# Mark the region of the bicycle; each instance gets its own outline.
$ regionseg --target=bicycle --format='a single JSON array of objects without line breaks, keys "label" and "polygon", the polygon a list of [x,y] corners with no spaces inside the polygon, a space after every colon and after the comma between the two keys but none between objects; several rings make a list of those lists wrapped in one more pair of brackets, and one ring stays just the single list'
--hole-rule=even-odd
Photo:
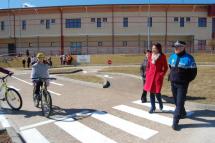
[{"label": "bicycle", "polygon": [[0,87],[1,96],[0,100],[4,101],[6,100],[9,106],[14,110],[20,110],[22,106],[22,100],[21,96],[17,90],[13,88],[9,87],[8,87],[6,78],[12,75],[7,75],[3,77],[0,77],[0,79],[2,83],[2,85]]},{"label": "bicycle", "polygon": [[56,80],[56,78],[33,78],[31,79],[37,81],[42,82],[42,84],[40,88],[39,94],[37,96],[35,93],[36,88],[34,85],[33,95],[33,99],[34,105],[35,107],[39,107],[39,104],[41,100],[41,102],[42,113],[45,117],[49,117],[51,115],[52,111],[52,100],[51,95],[48,91],[47,89],[47,85],[46,81],[49,80]]}]

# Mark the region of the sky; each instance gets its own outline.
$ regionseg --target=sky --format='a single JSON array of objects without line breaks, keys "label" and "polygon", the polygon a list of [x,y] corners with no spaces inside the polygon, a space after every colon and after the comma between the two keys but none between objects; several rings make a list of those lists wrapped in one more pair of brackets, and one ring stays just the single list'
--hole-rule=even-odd
[{"label": "sky", "polygon": [[[0,0],[0,7],[1,9],[14,8],[18,8],[23,7],[23,5],[30,7],[41,7],[52,6],[56,6],[75,5],[88,5],[105,4],[146,4],[150,2],[152,4],[158,4],[173,3],[180,4],[184,3],[191,4],[215,4],[215,0]],[[9,6],[8,4],[9,2]]]}]

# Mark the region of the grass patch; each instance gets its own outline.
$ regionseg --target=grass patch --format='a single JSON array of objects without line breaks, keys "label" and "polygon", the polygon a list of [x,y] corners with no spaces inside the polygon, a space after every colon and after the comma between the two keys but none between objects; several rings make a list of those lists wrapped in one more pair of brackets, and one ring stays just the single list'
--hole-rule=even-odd
[{"label": "grass patch", "polygon": [[75,80],[79,80],[89,82],[101,84],[103,84],[103,79],[99,77],[91,75],[86,75],[72,74],[64,74],[66,75],[62,75],[68,78],[75,79]]},{"label": "grass patch", "polygon": [[[195,80],[191,82],[188,91],[188,95],[187,93],[188,98],[187,99],[193,102],[203,103],[210,104],[215,104],[215,95],[214,97],[215,89],[214,83],[215,79],[215,67],[198,67],[198,74]],[[101,71],[104,72],[118,72],[123,73],[136,75],[140,75],[140,72],[139,67],[113,67],[109,68],[106,68]],[[162,94],[167,96],[172,97],[172,95],[170,87],[170,82],[167,81],[167,76],[166,74],[164,81],[163,87],[162,90]]]},{"label": "grass patch", "polygon": [[[144,58],[144,54],[140,54],[136,55],[91,55],[91,65],[98,64],[107,65],[107,62],[109,59],[112,60],[112,64],[138,64],[142,63],[142,62]],[[198,62],[206,62],[215,63],[215,54],[203,53],[199,53],[197,54],[192,54],[195,58],[197,63]],[[1,57],[0,62],[0,66],[3,67],[12,67],[16,68],[18,67],[22,67],[22,61],[23,57],[13,57],[12,60],[7,61],[7,63],[3,62]],[[60,57],[58,56],[52,56],[53,67],[62,67],[62,65],[60,63]],[[170,55],[167,55],[167,59],[169,56]],[[82,64],[85,65],[87,64]]]},{"label": "grass patch", "polygon": [[111,72],[120,73],[131,74],[136,75],[140,75],[140,68],[138,67],[108,67],[110,68],[105,68],[100,71],[101,72]]}]

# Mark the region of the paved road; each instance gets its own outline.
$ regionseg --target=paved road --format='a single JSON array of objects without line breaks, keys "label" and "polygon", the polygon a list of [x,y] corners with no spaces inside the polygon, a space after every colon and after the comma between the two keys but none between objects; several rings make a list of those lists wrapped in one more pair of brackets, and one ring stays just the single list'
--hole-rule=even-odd
[{"label": "paved road", "polygon": [[189,110],[190,117],[180,121],[181,127],[182,127],[180,131],[174,131],[171,129],[172,119],[172,111],[175,109],[173,105],[165,103],[164,112],[160,112],[158,108],[156,114],[148,114],[149,107],[149,103],[144,104],[140,103],[139,99],[141,92],[142,85],[140,80],[130,77],[119,75],[112,75],[106,76],[111,83],[111,87],[107,89],[104,89],[86,84],[75,82],[71,80],[58,77],[58,80],[50,84],[49,90],[52,92],[52,96],[54,108],[54,112],[50,119],[45,118],[41,116],[41,110],[33,106],[32,97],[32,87],[30,79],[29,80],[30,75],[28,71],[21,71],[16,73],[15,77],[8,80],[9,84],[10,85],[18,89],[22,96],[24,103],[21,111],[16,112],[9,109],[5,103],[1,103],[2,109],[0,115],[0,121],[2,122],[2,126],[7,126],[7,121],[18,130],[22,136],[27,142],[32,143],[36,142],[45,143],[51,142],[56,143],[70,143],[68,142],[77,143],[81,142],[90,143],[110,143],[140,143],[144,142],[153,143],[172,143],[185,142],[200,143],[205,142],[210,143],[214,143],[215,121],[215,111],[211,110],[197,109],[188,105],[187,109]]}]

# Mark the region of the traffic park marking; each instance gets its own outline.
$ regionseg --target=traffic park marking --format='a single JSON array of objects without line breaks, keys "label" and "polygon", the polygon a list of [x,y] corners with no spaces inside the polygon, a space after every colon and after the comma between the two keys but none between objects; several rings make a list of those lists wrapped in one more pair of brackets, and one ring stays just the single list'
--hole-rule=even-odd
[{"label": "traffic park marking", "polygon": [[37,129],[33,128],[34,129],[24,130],[26,131],[21,131],[21,134],[24,139],[27,143],[39,143],[37,142],[42,143],[49,143],[49,142]]},{"label": "traffic park marking", "polygon": [[132,135],[143,139],[146,140],[158,133],[158,131],[153,130],[139,125],[126,120],[120,118],[110,114],[102,112],[96,112],[91,115],[91,117],[92,117],[105,123],[109,125],[124,131]]},{"label": "traffic park marking", "polygon": [[[29,85],[32,85],[33,87],[33,83],[31,83],[21,79],[14,76],[11,76],[16,79]],[[50,90],[48,90],[49,92],[58,96],[62,95],[61,94],[56,92],[54,92]]]},{"label": "traffic park marking", "polygon": [[124,112],[134,115],[138,117],[144,118],[155,122],[163,124],[169,126],[171,126],[173,121],[172,118],[166,117],[161,115],[155,114],[151,114],[146,111],[145,111],[135,108],[124,105],[121,105],[117,106],[113,107],[113,108],[118,110]]}]

